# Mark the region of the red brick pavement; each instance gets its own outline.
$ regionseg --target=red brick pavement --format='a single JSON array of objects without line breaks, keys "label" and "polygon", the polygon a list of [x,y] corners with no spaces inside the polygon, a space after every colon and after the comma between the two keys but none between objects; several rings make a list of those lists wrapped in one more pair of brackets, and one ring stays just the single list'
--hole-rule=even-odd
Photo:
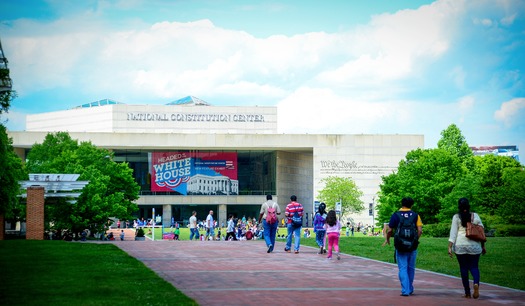
[{"label": "red brick pavement", "polygon": [[415,291],[413,296],[401,297],[396,265],[350,256],[342,255],[340,260],[327,260],[324,256],[316,254],[317,249],[302,246],[300,254],[284,253],[284,243],[278,243],[274,253],[267,254],[264,241],[126,241],[122,242],[118,241],[116,245],[143,263],[188,296],[194,299],[201,305],[341,305],[441,305],[525,305],[525,291],[516,290],[483,283],[480,287],[480,298],[468,300],[462,297],[462,286],[459,278],[421,270],[417,270],[414,283]]}]

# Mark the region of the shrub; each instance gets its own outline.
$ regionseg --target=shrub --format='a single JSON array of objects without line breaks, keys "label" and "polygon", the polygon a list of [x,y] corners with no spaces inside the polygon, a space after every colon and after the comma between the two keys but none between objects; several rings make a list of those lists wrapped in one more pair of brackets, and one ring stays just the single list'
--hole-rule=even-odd
[{"label": "shrub", "polygon": [[494,226],[495,232],[495,236],[498,237],[509,237],[513,236],[516,237],[520,237],[525,236],[525,225],[509,224],[499,224]]},{"label": "shrub", "polygon": [[437,224],[425,224],[423,227],[423,236],[428,237],[449,237],[450,229],[450,223],[441,223]]},{"label": "shrub", "polygon": [[145,237],[145,233],[143,229],[144,228],[139,228],[136,233],[136,237]]}]

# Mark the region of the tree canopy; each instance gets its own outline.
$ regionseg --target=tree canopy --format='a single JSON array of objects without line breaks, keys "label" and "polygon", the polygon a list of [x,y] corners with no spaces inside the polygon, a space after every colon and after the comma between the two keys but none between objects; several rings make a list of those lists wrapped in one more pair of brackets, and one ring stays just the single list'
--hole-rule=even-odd
[{"label": "tree canopy", "polygon": [[85,187],[74,205],[63,199],[55,198],[50,205],[46,205],[46,221],[51,221],[55,229],[67,229],[77,232],[87,228],[94,232],[102,230],[108,219],[114,217],[125,220],[131,218],[133,213],[139,208],[132,202],[138,199],[139,186],[134,180],[131,168],[125,163],[117,163],[112,160],[112,152],[96,147],[89,142],[80,142],[72,139],[67,132],[59,132],[55,134],[48,134],[42,144],[35,144],[27,157],[26,167],[30,173],[55,173],[80,174],[79,180],[88,180],[89,184]]},{"label": "tree canopy", "polygon": [[444,130],[441,133],[442,138],[439,140],[437,145],[438,149],[442,149],[452,154],[457,156],[461,159],[463,159],[474,156],[465,138],[462,134],[460,129],[454,124],[452,124]]},{"label": "tree canopy", "polygon": [[393,212],[397,210],[403,197],[412,197],[415,202],[413,209],[420,213],[426,224],[448,222],[457,211],[457,202],[459,198],[464,197],[469,198],[471,205],[471,210],[490,215],[498,215],[501,219],[515,224],[525,219],[525,208],[521,208],[525,195],[525,176],[523,166],[511,157],[491,155],[479,156],[474,156],[460,130],[453,124],[441,133],[442,137],[439,141],[437,149],[418,149],[408,152],[404,160],[400,161],[397,172],[383,177],[380,187],[378,202],[378,222],[387,222]]},{"label": "tree canopy", "polygon": [[4,214],[8,218],[12,217],[13,209],[17,206],[18,202],[17,196],[20,192],[19,180],[24,179],[24,170],[21,159],[13,152],[12,141],[8,137],[6,129],[3,125],[0,125],[0,205],[0,214]]},{"label": "tree canopy", "polygon": [[351,213],[361,212],[364,209],[362,200],[360,199],[363,194],[351,178],[330,176],[321,180],[322,183],[325,183],[325,187],[319,191],[318,197],[319,201],[326,203],[327,210],[335,209],[335,203],[341,201],[341,216],[345,216]]},{"label": "tree canopy", "polygon": [[441,149],[417,149],[406,154],[406,160],[400,161],[397,173],[390,174],[389,176],[383,177],[383,181],[380,187],[378,210],[379,218],[379,222],[387,222],[391,214],[401,207],[401,199],[405,197],[412,197],[415,202],[413,208],[425,217],[425,221],[429,223],[435,223],[438,215],[442,208],[442,203],[445,197],[453,190],[457,180],[464,174],[464,170],[458,157],[453,155],[446,151]]}]

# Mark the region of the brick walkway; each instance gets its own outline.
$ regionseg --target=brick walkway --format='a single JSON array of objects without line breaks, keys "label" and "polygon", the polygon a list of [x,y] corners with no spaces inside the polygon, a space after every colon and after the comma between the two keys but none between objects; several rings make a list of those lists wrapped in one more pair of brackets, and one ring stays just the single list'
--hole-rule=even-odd
[{"label": "brick walkway", "polygon": [[267,254],[264,242],[260,241],[204,242],[196,241],[115,241],[116,245],[143,263],[188,296],[194,299],[201,305],[355,305],[436,305],[525,305],[525,291],[517,290],[481,283],[479,300],[462,298],[461,279],[422,270],[416,270],[415,295],[408,297],[401,297],[396,265],[350,256],[342,255],[341,260],[328,260],[323,256],[316,254],[317,249],[301,246],[300,254],[284,253],[284,243],[278,242],[275,253]]}]

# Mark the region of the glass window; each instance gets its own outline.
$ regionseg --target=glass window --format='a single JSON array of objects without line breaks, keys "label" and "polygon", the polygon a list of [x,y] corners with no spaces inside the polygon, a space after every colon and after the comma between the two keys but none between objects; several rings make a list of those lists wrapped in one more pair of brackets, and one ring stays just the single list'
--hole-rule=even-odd
[{"label": "glass window", "polygon": [[[238,185],[239,195],[255,195],[276,194],[276,151],[232,151],[237,153],[237,165]],[[174,192],[151,192],[151,175],[149,170],[148,155],[149,151],[127,150],[114,150],[114,160],[118,162],[127,162],[132,169],[135,180],[139,185],[141,189],[141,194],[175,195],[180,193]],[[168,151],[185,152],[190,152],[186,150],[181,150],[173,149]],[[193,150],[192,152],[208,152],[212,153],[218,151],[199,151]]]}]

